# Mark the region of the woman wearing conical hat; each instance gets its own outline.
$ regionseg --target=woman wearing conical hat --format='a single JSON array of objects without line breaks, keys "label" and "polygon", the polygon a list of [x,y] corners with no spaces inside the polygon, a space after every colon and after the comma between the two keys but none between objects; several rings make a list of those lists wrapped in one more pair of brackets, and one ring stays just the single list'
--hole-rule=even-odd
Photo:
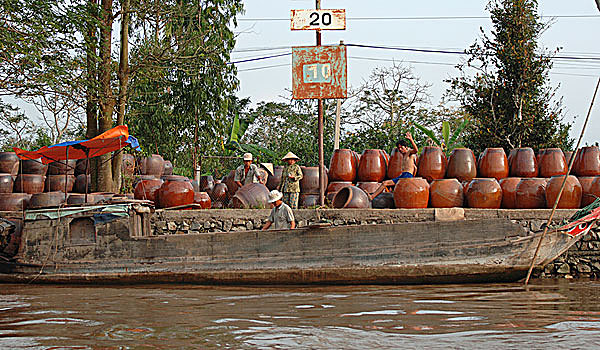
[{"label": "woman wearing conical hat", "polygon": [[289,152],[281,159],[287,163],[282,173],[282,179],[278,188],[283,194],[283,201],[293,209],[298,209],[298,203],[300,188],[299,183],[303,176],[300,166],[296,163],[299,158],[291,152]]}]

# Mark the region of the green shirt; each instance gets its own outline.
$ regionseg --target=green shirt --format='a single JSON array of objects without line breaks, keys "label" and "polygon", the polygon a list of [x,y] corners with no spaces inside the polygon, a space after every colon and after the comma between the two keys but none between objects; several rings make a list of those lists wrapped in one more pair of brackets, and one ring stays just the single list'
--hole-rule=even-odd
[{"label": "green shirt", "polygon": [[272,227],[275,229],[291,229],[291,224],[295,219],[291,208],[287,204],[283,203],[277,207],[274,207],[271,211],[268,221],[272,222]]},{"label": "green shirt", "polygon": [[[295,163],[291,165],[286,165],[282,173],[282,178],[281,182],[278,189],[282,192],[300,192],[300,186],[299,181],[303,178],[303,174],[299,165]],[[288,177],[291,174],[293,178]]]}]

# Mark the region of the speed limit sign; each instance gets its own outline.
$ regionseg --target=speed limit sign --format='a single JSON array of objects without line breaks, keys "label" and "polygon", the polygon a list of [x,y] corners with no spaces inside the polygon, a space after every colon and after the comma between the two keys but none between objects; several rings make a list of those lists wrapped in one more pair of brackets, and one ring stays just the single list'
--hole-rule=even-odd
[{"label": "speed limit sign", "polygon": [[291,30],[346,30],[346,24],[345,9],[319,9],[317,10],[291,10]]}]

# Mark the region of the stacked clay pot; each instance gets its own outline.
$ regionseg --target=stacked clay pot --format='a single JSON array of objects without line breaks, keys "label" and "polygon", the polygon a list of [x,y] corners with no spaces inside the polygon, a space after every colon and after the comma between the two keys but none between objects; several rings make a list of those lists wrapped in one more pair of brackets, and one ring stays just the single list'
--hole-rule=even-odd
[{"label": "stacked clay pot", "polygon": [[264,185],[260,183],[252,183],[243,186],[239,189],[233,197],[231,201],[231,205],[233,208],[244,209],[268,208],[268,198],[269,192],[268,188]]},{"label": "stacked clay pot", "polygon": [[587,147],[583,147],[577,151],[574,162],[573,167],[573,174],[579,177],[582,176],[596,176],[600,175],[600,149],[596,146],[591,146]]},{"label": "stacked clay pot", "polygon": [[[581,185],[576,177],[572,175],[568,175],[566,181],[565,186],[558,203],[557,208],[562,209],[576,209],[580,207],[582,195],[582,189]],[[549,209],[553,207],[565,177],[565,175],[561,175],[559,176],[553,176],[547,183],[545,193],[546,204]],[[592,192],[594,185],[592,182]],[[598,189],[600,192],[600,182]]]},{"label": "stacked clay pot", "polygon": [[9,173],[0,173],[0,193],[11,193],[13,192],[13,188],[14,182],[13,177],[14,176]]},{"label": "stacked clay pot", "polygon": [[268,177],[266,187],[270,190],[278,189],[277,188],[281,182],[282,178],[282,174],[284,169],[284,166],[275,166],[273,170],[273,175]]},{"label": "stacked clay pot", "polygon": [[[319,167],[310,167],[300,166],[303,176],[303,177],[300,181],[300,192],[304,194],[319,194]],[[325,177],[324,184],[327,184],[327,173],[325,170],[324,177]]]},{"label": "stacked clay pot", "polygon": [[62,205],[66,202],[67,198],[67,194],[63,192],[59,191],[55,191],[51,192],[37,193],[31,196],[28,207],[30,209],[37,209],[44,208],[57,207]]},{"label": "stacked clay pot", "polygon": [[463,148],[455,148],[452,152],[449,158],[446,170],[446,178],[455,178],[459,181],[469,181],[477,176],[477,165],[474,154],[471,149]]},{"label": "stacked clay pot", "polygon": [[163,175],[173,175],[173,165],[171,161],[167,160],[165,160],[163,166]]},{"label": "stacked clay pot", "polygon": [[198,191],[196,192],[205,192],[210,193],[215,185],[215,181],[212,175],[204,175],[200,177],[198,185]]},{"label": "stacked clay pot", "polygon": [[401,175],[403,171],[402,172],[402,168],[403,154],[395,148],[392,152],[391,155],[390,159],[388,163],[387,178],[392,179],[397,177]]},{"label": "stacked clay pot", "polygon": [[358,182],[356,186],[360,188],[364,191],[369,194],[372,194],[380,187],[381,183],[377,182]]},{"label": "stacked clay pot", "polygon": [[363,182],[380,182],[385,179],[387,171],[387,154],[383,151],[379,149],[368,149],[363,151],[359,163],[357,177],[358,181]]},{"label": "stacked clay pot", "polygon": [[27,193],[0,193],[0,211],[22,211],[28,208],[29,201],[32,195]]},{"label": "stacked clay pot", "polygon": [[526,147],[522,148],[518,148],[510,151],[513,153],[509,162],[510,168],[510,176],[513,177],[532,178],[538,176],[538,168],[537,163],[536,156],[532,148]]},{"label": "stacked clay pot", "polygon": [[391,192],[383,192],[373,199],[371,203],[372,208],[377,209],[395,209],[394,194]]},{"label": "stacked clay pot", "polygon": [[195,204],[199,204],[202,209],[210,209],[211,207],[211,199],[208,193],[206,192],[195,192],[194,195],[194,202]]},{"label": "stacked clay pot", "polygon": [[16,176],[19,170],[19,160],[15,152],[0,152],[0,173],[5,174],[10,174]]},{"label": "stacked clay pot", "polygon": [[441,208],[462,207],[464,202],[463,186],[461,184],[457,179],[453,178],[454,179],[439,179],[431,181],[429,192],[429,206],[435,208]]},{"label": "stacked clay pot", "polygon": [[328,177],[330,181],[337,181],[354,182],[356,178],[359,166],[359,162],[357,154],[353,151],[348,149],[338,149],[333,151],[330,161]]},{"label": "stacked clay pot", "polygon": [[518,184],[516,190],[515,199],[517,209],[535,209],[546,208],[546,187],[547,179],[541,178],[522,178]]},{"label": "stacked clay pot", "polygon": [[502,203],[501,207],[505,209],[512,209],[517,208],[516,203],[516,189],[518,184],[521,180],[521,178],[515,177],[508,177],[500,180],[499,184],[500,184],[502,191]]},{"label": "stacked clay pot", "polygon": [[429,191],[430,187],[428,183],[424,178],[418,177],[412,178],[400,178],[396,184],[394,190],[394,201],[396,208],[426,208],[429,200]]},{"label": "stacked clay pot", "polygon": [[582,192],[581,207],[584,207],[594,202],[596,194],[595,196],[591,190],[593,182],[599,177],[593,176],[584,176],[578,177],[578,181],[579,181],[582,188]]},{"label": "stacked clay pot", "polygon": [[349,181],[333,181],[328,184],[326,191],[326,196],[329,202],[330,202],[334,199],[333,198],[337,192],[343,188],[354,185],[353,184],[353,183]]},{"label": "stacked clay pot", "polygon": [[[597,199],[598,198],[600,198],[600,176],[593,177],[593,180],[592,180],[588,190],[588,198],[587,202],[590,202],[590,204]],[[584,205],[583,202],[583,198],[582,200],[581,207],[586,207],[584,206],[590,205],[588,204]],[[581,179],[582,178],[577,179],[580,181]]]},{"label": "stacked clay pot", "polygon": [[564,175],[566,174],[568,167],[565,157],[561,149],[557,148],[550,148],[546,149],[542,149],[538,154],[538,159],[539,177],[545,178],[549,178],[553,176]]},{"label": "stacked clay pot", "polygon": [[239,188],[239,187],[235,181],[234,182],[235,176],[235,170],[231,170],[228,175],[224,178],[222,182],[225,184],[228,192],[227,194],[227,198],[228,200],[233,197]]},{"label": "stacked clay pot", "polygon": [[147,157],[142,160],[141,164],[141,168],[142,174],[147,175],[152,175],[158,178],[162,176],[164,172],[164,160],[161,155],[154,154]]},{"label": "stacked clay pot", "polygon": [[227,206],[229,199],[228,193],[228,189],[226,184],[221,182],[216,182],[209,194],[211,198],[211,206],[214,208],[224,208]]},{"label": "stacked clay pot", "polygon": [[500,209],[502,202],[502,190],[499,184],[495,178],[473,178],[467,188],[466,197],[466,201],[469,207],[473,208],[496,209]]},{"label": "stacked clay pot", "polygon": [[370,201],[369,197],[366,192],[359,188],[355,186],[349,186],[343,188],[334,195],[333,199],[332,204],[334,208],[370,208]]},{"label": "stacked clay pot", "polygon": [[156,197],[159,209],[192,204],[194,201],[194,193],[193,186],[187,177],[172,175],[164,178],[164,182],[156,192]]},{"label": "stacked clay pot", "polygon": [[423,152],[419,157],[418,165],[417,176],[422,177],[430,182],[436,179],[440,179],[444,177],[446,170],[447,161],[445,155],[441,149],[442,148],[436,147],[427,146],[423,148]]},{"label": "stacked clay pot", "polygon": [[45,185],[45,192],[52,192],[59,191],[66,192],[72,192],[75,181],[75,176],[74,176],[76,164],[76,160],[63,160],[61,161],[53,162],[48,164],[48,167]]},{"label": "stacked clay pot", "polygon": [[164,181],[162,179],[152,178],[147,179],[143,179],[138,182],[135,186],[134,191],[134,198],[141,200],[150,200],[156,204],[157,202],[156,194],[158,190],[162,185]]},{"label": "stacked clay pot", "polygon": [[[72,191],[76,193],[83,193],[90,192],[91,184],[91,175],[81,174],[80,174],[76,176],[74,185]],[[86,189],[86,183],[87,185],[87,192]]]},{"label": "stacked clay pot", "polygon": [[13,187],[13,193],[26,193],[31,194],[40,193],[44,191],[45,179],[45,175],[35,174],[18,174],[14,182]]},{"label": "stacked clay pot", "polygon": [[507,156],[502,148],[486,148],[480,155],[478,162],[478,176],[482,178],[494,178],[499,181],[501,179],[508,177],[509,173],[509,168]]}]

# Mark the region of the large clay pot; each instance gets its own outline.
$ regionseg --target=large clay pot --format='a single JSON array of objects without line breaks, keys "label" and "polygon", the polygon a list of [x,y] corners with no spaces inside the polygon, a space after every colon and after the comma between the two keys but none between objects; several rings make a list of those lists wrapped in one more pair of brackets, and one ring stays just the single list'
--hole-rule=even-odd
[{"label": "large clay pot", "polygon": [[154,179],[149,179],[141,180],[137,183],[134,189],[134,198],[141,200],[148,200],[152,201],[156,204],[156,193],[163,183],[163,179],[158,179],[152,178]]},{"label": "large clay pot", "polygon": [[319,195],[317,194],[300,194],[299,199],[300,207],[305,208],[315,207],[319,205]]},{"label": "large clay pot", "polygon": [[587,176],[585,177],[578,177],[578,181],[579,181],[582,188],[582,194],[581,207],[584,207],[594,202],[596,198],[595,198],[593,193],[591,192],[591,188],[594,181],[598,177],[594,176]]},{"label": "large clay pot", "polygon": [[31,194],[23,193],[0,193],[0,211],[19,211],[26,210],[28,207],[29,201],[31,197]]},{"label": "large clay pot", "polygon": [[327,200],[332,203],[333,198],[337,192],[343,188],[354,185],[351,183],[353,182],[345,181],[333,181],[328,184],[326,191],[327,195]]},{"label": "large clay pot", "polygon": [[333,208],[370,208],[370,200],[368,195],[361,189],[355,186],[348,186],[350,187],[345,187],[338,191],[333,198],[332,202]]},{"label": "large clay pot", "polygon": [[150,156],[143,159],[142,164],[142,174],[149,175],[154,175],[159,177],[163,175],[164,169],[164,159],[159,154],[154,154]]},{"label": "large clay pot", "polygon": [[430,192],[429,206],[435,208],[441,208],[462,207],[464,202],[463,185],[455,178],[451,179],[441,179],[433,180],[430,185],[429,194]]},{"label": "large clay pot", "polygon": [[18,174],[14,182],[13,189],[13,193],[30,193],[28,194],[40,193],[44,191],[45,176],[36,174]]},{"label": "large clay pot", "polygon": [[[85,174],[85,173],[89,174],[90,173],[87,167],[88,160],[86,159],[80,159],[76,161],[75,174],[76,176],[80,174]],[[90,159],[90,169],[91,167],[91,163],[92,161]]]},{"label": "large clay pot", "polygon": [[502,203],[502,190],[499,184],[495,178],[474,178],[468,185],[466,195],[466,201],[469,207],[476,208],[499,209]]},{"label": "large clay pot", "polygon": [[122,173],[125,175],[129,176],[133,176],[135,173],[135,169],[136,163],[135,158],[133,155],[129,154],[123,154],[122,163]]},{"label": "large clay pot", "polygon": [[17,175],[19,168],[19,159],[15,152],[0,152],[0,173],[7,173],[13,175]]},{"label": "large clay pot", "polygon": [[367,149],[363,151],[360,160],[357,175],[358,181],[363,182],[380,182],[384,180],[387,172],[387,161],[386,154],[382,150],[376,149]]},{"label": "large clay pot", "polygon": [[71,159],[67,161],[63,160],[49,163],[47,173],[49,175],[62,175],[67,174],[72,175],[75,173],[75,169],[77,160]]},{"label": "large clay pot", "polygon": [[75,176],[71,175],[47,175],[46,178],[45,188],[45,192],[53,192],[58,191],[67,192],[72,192],[74,186],[75,180]]},{"label": "large clay pot", "polygon": [[330,161],[329,170],[329,181],[343,181],[354,182],[357,175],[359,164],[357,153],[349,149],[338,149],[333,151]]},{"label": "large clay pot", "polygon": [[573,167],[573,174],[580,176],[596,176],[600,175],[600,149],[596,146],[590,146],[588,147],[583,147],[577,151],[574,162]]},{"label": "large clay pot", "polygon": [[566,174],[568,167],[565,157],[561,149],[557,148],[549,148],[547,149],[540,150],[539,155],[538,167],[539,169],[539,177],[545,178],[549,178],[553,176],[564,175]]},{"label": "large clay pot", "polygon": [[55,191],[51,192],[48,192],[33,194],[30,199],[28,207],[30,209],[58,207],[64,204],[67,200],[67,196],[64,192]]},{"label": "large clay pot", "polygon": [[211,207],[211,199],[207,192],[195,192],[194,195],[194,203],[198,204],[200,205],[202,209],[210,209]]},{"label": "large clay pot", "polygon": [[508,177],[509,173],[509,163],[506,155],[503,148],[486,148],[480,155],[478,163],[478,176],[482,178],[494,178],[498,180]]},{"label": "large clay pot", "polygon": [[502,208],[508,209],[512,209],[517,208],[516,203],[516,189],[518,184],[521,180],[521,178],[515,177],[509,177],[501,179],[499,183],[502,189]]},{"label": "large clay pot", "polygon": [[225,183],[228,190],[228,198],[232,198],[240,187],[236,184],[234,180],[235,176],[235,170],[231,170],[229,174],[223,179],[223,183]]},{"label": "large clay pot", "polygon": [[395,207],[394,198],[394,194],[391,192],[383,192],[373,199],[371,205],[372,203],[372,208],[377,209],[393,209],[397,207]]},{"label": "large clay pot", "polygon": [[546,184],[547,180],[544,178],[522,178],[518,184],[516,190],[515,199],[516,207],[520,209],[533,209],[546,208],[546,198],[545,200]]},{"label": "large clay pot", "polygon": [[13,187],[14,183],[13,176],[9,173],[0,173],[0,193],[12,193],[13,191]]},{"label": "large clay pot", "polygon": [[[567,179],[562,193],[557,208],[562,209],[576,209],[580,207],[582,195],[582,189],[581,185],[576,177],[570,174]],[[565,175],[554,176],[547,182],[545,194],[546,204],[549,209],[553,207],[559,192],[565,177]],[[597,187],[598,192],[600,193],[600,182],[597,181],[592,183],[592,192],[594,192],[594,187]]]},{"label": "large clay pot", "polygon": [[455,178],[461,181],[469,181],[477,176],[477,165],[473,151],[469,149],[465,148],[455,148],[452,152],[449,158],[448,163],[446,170],[446,178]]},{"label": "large clay pot", "polygon": [[400,178],[394,188],[394,200],[396,208],[425,208],[428,206],[429,196],[429,191],[430,187],[428,183],[424,178],[418,177],[412,178]]},{"label": "large clay pot", "polygon": [[372,194],[380,187],[381,183],[377,182],[358,182],[356,186],[360,188],[364,191],[369,194]]},{"label": "large clay pot", "polygon": [[216,183],[212,190],[209,194],[211,198],[213,208],[225,208],[230,198],[229,197],[226,183]]},{"label": "large clay pot", "polygon": [[244,209],[250,209],[268,208],[268,198],[269,192],[268,188],[264,185],[260,183],[252,183],[247,185],[242,186],[231,199],[231,205],[233,208]]},{"label": "large clay pot", "polygon": [[163,175],[173,175],[173,165],[171,161],[167,160],[165,160],[163,166]]},{"label": "large clay pot", "polygon": [[[303,178],[300,181],[300,192],[307,194],[319,194],[319,174],[318,167],[309,167],[301,166],[301,170],[303,174]],[[325,169],[324,177],[325,177],[324,184],[328,184],[327,169]]]},{"label": "large clay pot", "polygon": [[42,164],[40,159],[31,160],[21,160],[19,167],[19,173],[23,174],[27,174],[46,175],[48,167],[48,165]]},{"label": "large clay pot", "polygon": [[282,179],[282,175],[284,168],[284,166],[275,166],[273,170],[273,175],[270,175],[267,180],[267,184],[266,185],[269,190],[273,190],[277,188],[280,184]]},{"label": "large clay pot", "polygon": [[215,182],[213,176],[209,175],[202,175],[204,176],[200,176],[199,183],[198,188],[199,186],[199,190],[195,192],[207,192],[207,193],[211,192],[215,184]]},{"label": "large clay pot", "polygon": [[[78,193],[83,193],[90,192],[91,184],[91,175],[80,174],[76,176],[75,181],[73,188],[73,192]],[[86,189],[86,176],[87,178],[87,192]]]},{"label": "large clay pot", "polygon": [[94,194],[87,194],[87,202],[86,199],[86,194],[76,193],[69,193],[68,196],[67,200],[67,204],[72,205],[96,204],[102,201],[105,198],[102,196],[98,196]]},{"label": "large clay pot", "polygon": [[423,148],[422,154],[419,157],[418,167],[417,172],[417,176],[425,178],[429,182],[430,182],[436,179],[440,179],[444,177],[446,170],[447,161],[445,155],[441,149],[442,148],[436,147],[427,146]]},{"label": "large clay pot", "polygon": [[159,189],[157,190],[155,195],[158,203],[158,207],[162,208],[166,208],[192,204],[194,201],[194,193],[192,183],[186,178],[176,178],[175,177],[166,179]]},{"label": "large clay pot", "polygon": [[[586,206],[590,204],[598,198],[600,198],[600,176],[596,176],[595,178],[594,176],[588,191],[588,196],[587,194],[589,204],[586,204]],[[584,207],[583,202],[580,207]],[[561,200],[562,202],[562,198],[561,196]],[[581,179],[580,177],[579,182]]]},{"label": "large clay pot", "polygon": [[403,171],[402,172],[402,168],[403,154],[397,149],[395,147],[391,153],[391,156],[389,162],[388,161],[387,178],[393,179],[401,175]]},{"label": "large clay pot", "polygon": [[515,177],[530,178],[538,176],[538,169],[535,152],[529,147],[519,148],[515,149],[514,154],[511,159],[510,164],[510,176]]}]

